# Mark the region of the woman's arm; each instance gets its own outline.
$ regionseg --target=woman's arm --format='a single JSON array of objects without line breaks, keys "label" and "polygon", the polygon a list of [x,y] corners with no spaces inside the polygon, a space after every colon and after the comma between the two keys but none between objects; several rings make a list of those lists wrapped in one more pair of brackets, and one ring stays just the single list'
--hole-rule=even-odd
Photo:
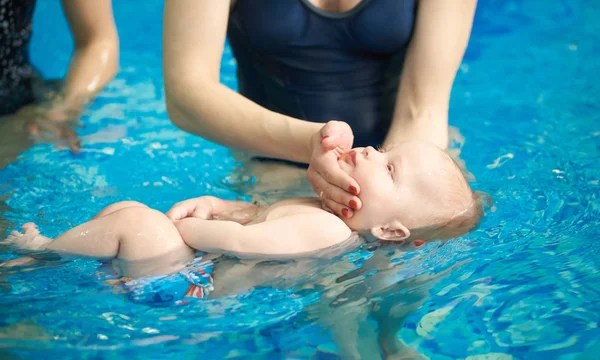
[{"label": "woman's arm", "polygon": [[62,0],[62,5],[74,39],[75,47],[64,83],[64,106],[80,108],[103,88],[115,75],[118,69],[119,53],[119,42],[113,16],[111,0]]},{"label": "woman's arm", "polygon": [[219,83],[220,64],[223,51],[230,8],[230,1],[221,0],[217,1],[178,0],[165,2],[163,39],[165,87],[168,113],[173,123],[182,129],[223,145],[255,154],[305,163],[309,162],[311,154],[311,137],[324,125],[304,121],[270,111],[254,103],[234,91]]},{"label": "woman's arm", "polygon": [[111,0],[62,0],[62,5],[74,39],[75,47],[64,82],[59,96],[51,96],[45,103],[33,105],[23,108],[14,117],[26,121],[27,133],[44,141],[56,142],[60,145],[67,145],[75,154],[80,148],[80,142],[72,127],[77,123],[85,104],[100,91],[114,76],[118,68],[118,56],[119,50],[118,37],[113,18]]},{"label": "woman's arm", "polygon": [[392,124],[385,141],[386,145],[396,144],[404,141],[418,139],[432,142],[444,149],[448,143],[448,109],[452,85],[469,40],[477,0],[419,0],[415,29],[405,60]]}]

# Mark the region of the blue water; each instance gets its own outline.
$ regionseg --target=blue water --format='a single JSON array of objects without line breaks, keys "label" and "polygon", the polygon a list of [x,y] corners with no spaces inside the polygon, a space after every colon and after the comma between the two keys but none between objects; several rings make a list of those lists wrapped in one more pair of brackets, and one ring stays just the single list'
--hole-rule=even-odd
[{"label": "blue water", "polygon": [[[549,1],[487,1],[479,2],[472,38],[453,90],[450,119],[466,139],[461,155],[476,178],[473,186],[493,196],[495,211],[489,211],[480,229],[435,251],[432,245],[395,262],[396,266],[381,277],[391,284],[403,279],[399,285],[375,294],[380,298],[390,297],[410,311],[399,335],[406,344],[432,359],[600,359],[600,200],[600,87],[596,82],[600,71],[600,2],[593,0]],[[169,123],[165,110],[161,64],[162,1],[114,1],[114,9],[121,40],[121,71],[83,116],[84,127],[80,131],[86,148],[77,156],[39,144],[22,154],[17,162],[0,171],[1,216],[11,221],[10,228],[34,220],[45,234],[52,237],[85,220],[107,204],[124,199],[136,199],[164,211],[180,199],[207,194],[233,199],[246,195],[230,188],[226,179],[236,165],[226,148],[180,132]],[[316,317],[306,313],[320,293],[265,288],[231,297],[188,306],[153,308],[129,302],[93,277],[100,263],[90,260],[51,261],[39,270],[0,273],[0,358],[46,358],[51,350],[54,358],[225,358],[337,358],[331,337]],[[34,22],[33,61],[47,77],[63,75],[72,48],[58,2],[40,0]],[[235,90],[235,65],[228,47],[223,58],[221,81]],[[360,276],[319,291],[346,288],[360,299],[362,280]],[[357,252],[340,261],[352,260],[358,269],[369,252]],[[2,259],[16,256],[6,251]]]}]

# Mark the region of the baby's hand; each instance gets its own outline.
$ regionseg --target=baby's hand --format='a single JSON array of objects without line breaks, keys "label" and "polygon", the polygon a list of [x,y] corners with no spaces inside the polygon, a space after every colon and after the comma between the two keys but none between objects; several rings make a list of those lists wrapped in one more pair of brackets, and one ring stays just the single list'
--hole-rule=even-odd
[{"label": "baby's hand", "polygon": [[196,218],[204,220],[212,220],[213,214],[213,206],[209,197],[200,197],[183,201],[176,204],[166,213],[166,216],[173,221],[181,220],[187,218]]}]

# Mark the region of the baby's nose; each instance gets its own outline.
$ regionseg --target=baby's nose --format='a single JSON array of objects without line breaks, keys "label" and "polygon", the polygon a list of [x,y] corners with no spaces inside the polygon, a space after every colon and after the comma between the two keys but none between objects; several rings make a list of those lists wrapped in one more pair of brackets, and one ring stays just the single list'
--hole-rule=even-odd
[{"label": "baby's nose", "polygon": [[364,153],[367,158],[372,157],[379,152],[371,146],[369,146],[365,148]]}]

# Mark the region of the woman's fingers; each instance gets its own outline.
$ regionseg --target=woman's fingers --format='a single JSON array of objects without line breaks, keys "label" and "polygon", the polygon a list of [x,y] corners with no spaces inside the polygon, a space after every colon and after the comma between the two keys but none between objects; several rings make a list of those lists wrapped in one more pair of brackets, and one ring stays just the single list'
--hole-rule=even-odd
[{"label": "woman's fingers", "polygon": [[326,209],[331,211],[332,212],[345,219],[349,219],[350,218],[354,215],[354,211],[349,208],[348,207],[334,201],[324,198],[322,199],[323,207]]},{"label": "woman's fingers", "polygon": [[353,210],[359,210],[362,206],[361,200],[355,195],[339,187],[334,185],[330,182],[325,182],[320,188],[323,193],[322,198],[333,201],[342,205],[348,207]]},{"label": "woman's fingers", "polygon": [[329,183],[323,178],[317,174],[314,179],[313,184],[313,188],[319,196],[325,207],[332,211],[338,215],[347,218],[351,217],[353,215],[353,211],[358,210],[362,207],[361,199],[340,188]]},{"label": "woman's fingers", "polygon": [[328,121],[313,138],[312,149],[312,155],[307,175],[315,192],[319,195],[325,208],[345,218],[351,218],[354,211],[359,209],[362,205],[360,200],[357,196],[360,191],[358,183],[340,167],[338,161],[341,155],[352,148],[353,140],[353,134],[349,125],[340,121]]},{"label": "woman's fingers", "polygon": [[308,173],[308,178],[315,189],[317,187],[324,188],[319,184],[315,183],[321,178],[329,184],[342,189],[352,195],[358,195],[360,191],[360,188],[357,182],[349,175],[341,169],[338,163],[338,155],[331,150],[330,152],[314,159],[309,166]]}]

